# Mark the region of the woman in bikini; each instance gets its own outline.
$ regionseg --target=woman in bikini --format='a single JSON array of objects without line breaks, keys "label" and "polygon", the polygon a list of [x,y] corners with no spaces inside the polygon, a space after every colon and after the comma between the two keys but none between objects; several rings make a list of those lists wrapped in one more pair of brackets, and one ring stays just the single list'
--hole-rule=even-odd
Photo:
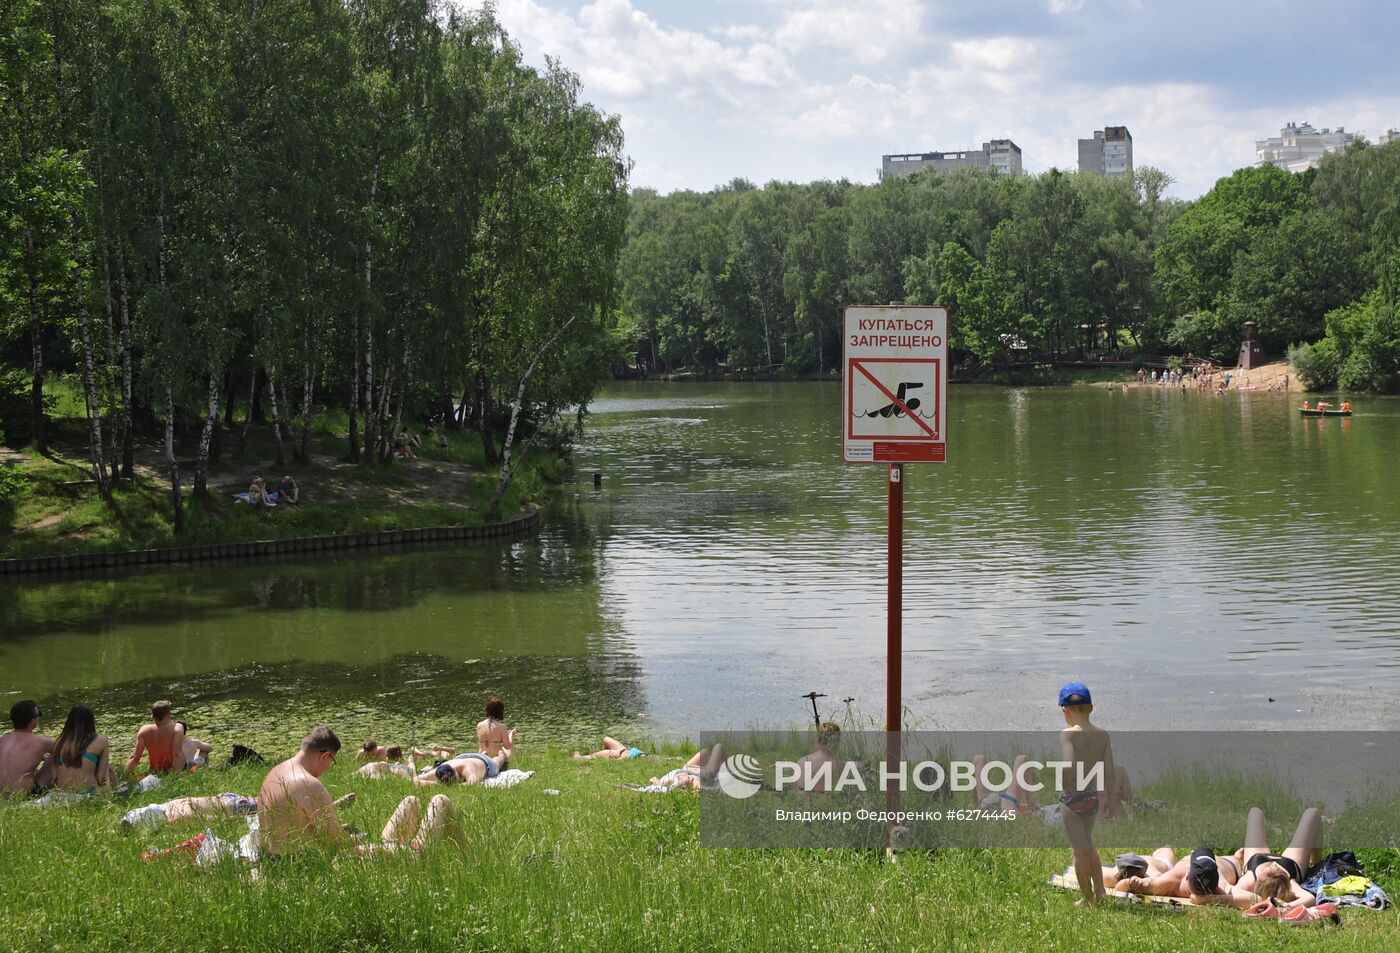
[{"label": "woman in bikini", "polygon": [[486,704],[485,710],[486,718],[475,726],[480,752],[492,757],[499,752],[502,747],[513,747],[513,732],[504,721],[504,702],[498,697],[492,696]]},{"label": "woman in bikini", "polygon": [[1300,906],[1310,907],[1316,903],[1316,896],[1300,887],[1306,872],[1321,856],[1321,816],[1315,808],[1304,810],[1292,839],[1282,854],[1270,853],[1267,842],[1265,816],[1260,808],[1251,808],[1247,819],[1245,845],[1236,856],[1245,870],[1238,883],[1239,888],[1249,891],[1285,910]]},{"label": "woman in bikini", "polygon": [[582,760],[605,759],[621,759],[626,760],[644,756],[645,752],[634,746],[629,746],[613,738],[605,736],[603,740],[604,747],[598,751],[585,755],[575,750],[573,757]]},{"label": "woman in bikini", "polygon": [[77,704],[69,711],[63,730],[54,744],[54,772],[55,788],[92,794],[111,783],[112,775],[109,760],[109,741],[107,736],[96,733],[94,713],[87,705]]}]

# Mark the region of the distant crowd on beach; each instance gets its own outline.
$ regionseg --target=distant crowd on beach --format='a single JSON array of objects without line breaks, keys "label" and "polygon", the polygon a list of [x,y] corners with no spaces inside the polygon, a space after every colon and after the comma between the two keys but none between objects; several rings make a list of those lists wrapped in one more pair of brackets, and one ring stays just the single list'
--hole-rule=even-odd
[{"label": "distant crowd on beach", "polygon": [[1141,386],[1180,388],[1183,392],[1194,389],[1200,392],[1223,396],[1233,388],[1238,391],[1288,392],[1291,386],[1290,377],[1287,373],[1270,378],[1264,386],[1248,383],[1247,375],[1238,368],[1231,370],[1193,359],[1191,363],[1159,370],[1152,368],[1139,368],[1136,373],[1137,383]]}]

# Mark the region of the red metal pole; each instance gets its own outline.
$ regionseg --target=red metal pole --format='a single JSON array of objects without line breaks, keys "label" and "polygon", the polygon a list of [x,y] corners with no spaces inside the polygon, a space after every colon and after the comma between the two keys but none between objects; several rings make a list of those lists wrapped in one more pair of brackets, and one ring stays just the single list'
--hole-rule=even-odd
[{"label": "red metal pole", "polygon": [[[904,471],[901,463],[892,463],[889,468],[888,482],[887,595],[887,616],[888,632],[887,655],[887,714],[886,718],[887,746],[886,758],[887,768],[892,770],[899,760],[901,753],[900,736],[902,717],[902,584]],[[887,789],[886,808],[891,811],[897,810],[899,803],[898,785],[890,784]]]}]

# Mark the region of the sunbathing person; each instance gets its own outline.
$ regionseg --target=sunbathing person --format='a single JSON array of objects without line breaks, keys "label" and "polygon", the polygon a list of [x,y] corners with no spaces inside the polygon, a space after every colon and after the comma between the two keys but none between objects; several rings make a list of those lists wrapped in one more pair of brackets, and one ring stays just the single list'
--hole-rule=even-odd
[{"label": "sunbathing person", "polygon": [[188,737],[188,726],[186,722],[177,720],[175,723],[184,735],[181,748],[186,766],[191,769],[206,766],[208,761],[208,755],[212,753],[213,746],[203,741]]},{"label": "sunbathing person", "polygon": [[[1184,899],[1196,905],[1222,905],[1244,910],[1259,901],[1257,895],[1237,885],[1241,872],[1238,862],[1229,855],[1218,856],[1208,847],[1200,848],[1176,860],[1172,847],[1163,846],[1151,856],[1152,869],[1145,875],[1129,868],[1122,858],[1137,855],[1123,855],[1117,867],[1105,869],[1105,884],[1136,894]],[[1161,869],[1163,864],[1169,864],[1165,870]]]},{"label": "sunbathing person", "polygon": [[725,761],[722,745],[717,743],[710,749],[701,749],[681,767],[674,769],[659,777],[651,777],[649,786],[640,790],[656,792],[666,792],[683,789],[700,790],[704,788],[711,788],[717,785],[719,772]]},{"label": "sunbathing person", "polygon": [[485,708],[486,718],[475,726],[479,750],[488,755],[494,755],[503,746],[513,746],[513,732],[504,721],[505,706],[499,697],[493,696],[487,700]]},{"label": "sunbathing person", "polygon": [[465,836],[457,817],[455,805],[446,794],[437,794],[430,800],[426,814],[421,814],[422,808],[419,799],[413,795],[406,796],[392,814],[381,833],[381,843],[377,845],[364,845],[358,849],[363,854],[372,854],[378,851],[421,850],[433,842],[446,839],[460,847],[465,846]]},{"label": "sunbathing person", "polygon": [[275,766],[266,777],[257,795],[259,828],[259,849],[265,855],[276,856],[292,852],[319,841],[344,846],[351,845],[352,839],[339,823],[333,803],[320,778],[335,763],[340,747],[339,739],[329,727],[319,725],[306,735],[297,754]]},{"label": "sunbathing person", "polygon": [[[222,819],[231,817],[257,814],[257,800],[250,796],[227,792],[218,795],[195,797],[183,797],[164,802],[155,803],[127,812],[121,819],[122,826],[127,829],[137,825],[158,826],[190,819]],[[337,810],[352,803],[357,795],[349,793],[331,802]]]},{"label": "sunbathing person", "polygon": [[629,746],[610,737],[604,737],[603,742],[604,747],[598,751],[585,755],[577,751],[573,753],[573,758],[582,760],[605,759],[620,759],[625,760],[646,756],[640,748]]},{"label": "sunbathing person", "polygon": [[413,764],[404,762],[401,746],[393,745],[385,749],[385,759],[375,761],[365,764],[355,772],[355,776],[371,779],[380,779],[398,777],[406,779],[412,779],[416,773]]},{"label": "sunbathing person", "polygon": [[21,794],[38,794],[52,782],[52,757],[54,739],[34,733],[42,713],[33,700],[24,700],[16,703],[9,709],[13,730],[0,738],[0,793]]},{"label": "sunbathing person", "polygon": [[988,760],[985,755],[976,755],[973,759],[975,785],[972,794],[971,807],[987,811],[1016,811],[1018,815],[1028,815],[1039,810],[1033,792],[1022,787],[1018,779],[1024,774],[1029,785],[1038,783],[1038,772],[1024,771],[1023,766],[1029,759],[1024,755],[1017,755],[1011,768],[1010,786],[1000,791],[993,791],[983,783],[983,773]]},{"label": "sunbathing person", "polygon": [[70,710],[63,729],[54,745],[54,786],[61,790],[94,794],[111,784],[113,776],[109,760],[109,742],[107,736],[97,733],[94,714],[88,706],[80,704]]},{"label": "sunbathing person", "polygon": [[494,756],[479,752],[465,752],[421,772],[414,777],[414,782],[421,785],[442,784],[475,784],[498,776],[514,752],[513,747],[503,746]]},{"label": "sunbathing person", "polygon": [[1307,871],[1321,856],[1321,817],[1316,809],[1310,808],[1304,811],[1289,845],[1281,855],[1269,853],[1264,813],[1256,807],[1249,810],[1244,846],[1237,856],[1244,870],[1238,884],[1241,889],[1250,891],[1286,910],[1301,906],[1311,907],[1316,903],[1316,897],[1300,885]]},{"label": "sunbathing person", "polygon": [[160,700],[151,704],[152,722],[145,725],[138,731],[134,750],[126,763],[126,770],[134,773],[143,754],[147,754],[151,773],[176,772],[182,771],[185,766],[183,747],[184,734],[180,724],[171,718],[171,703],[167,700]]}]

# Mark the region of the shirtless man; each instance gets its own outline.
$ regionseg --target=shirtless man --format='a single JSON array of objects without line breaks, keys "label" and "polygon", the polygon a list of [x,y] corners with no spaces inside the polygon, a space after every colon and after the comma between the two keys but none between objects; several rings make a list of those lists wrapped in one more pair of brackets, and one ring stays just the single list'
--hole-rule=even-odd
[{"label": "shirtless man", "polygon": [[41,712],[33,700],[24,700],[14,704],[9,711],[14,731],[0,737],[0,792],[25,794],[38,792],[51,784],[53,739],[34,733]]},{"label": "shirtless man", "polygon": [[515,751],[509,737],[494,755],[475,752],[462,753],[420,773],[413,780],[418,785],[447,784],[476,784],[488,779],[497,777]]},{"label": "shirtless man", "polygon": [[261,852],[273,855],[284,854],[317,840],[343,846],[351,843],[350,837],[339,824],[331,797],[319,779],[335,762],[341,746],[338,738],[328,726],[316,726],[303,738],[299,753],[273,767],[262,784],[257,798]]},{"label": "shirtless man", "polygon": [[[338,822],[335,804],[319,779],[335,762],[341,743],[330,727],[318,725],[303,740],[298,754],[276,766],[266,777],[257,797],[261,852],[271,856],[284,855],[314,841],[350,847],[354,841]],[[445,794],[433,798],[424,814],[416,797],[409,795],[399,805],[382,830],[380,845],[356,845],[355,849],[364,856],[380,850],[419,849],[440,835],[461,844],[463,839],[453,803]]]},{"label": "shirtless man", "polygon": [[171,701],[161,700],[152,703],[151,709],[153,722],[145,725],[138,731],[134,751],[125,764],[129,773],[135,771],[143,754],[147,754],[151,773],[178,772],[185,768],[185,756],[183,751],[184,733],[182,726],[171,717]]}]

